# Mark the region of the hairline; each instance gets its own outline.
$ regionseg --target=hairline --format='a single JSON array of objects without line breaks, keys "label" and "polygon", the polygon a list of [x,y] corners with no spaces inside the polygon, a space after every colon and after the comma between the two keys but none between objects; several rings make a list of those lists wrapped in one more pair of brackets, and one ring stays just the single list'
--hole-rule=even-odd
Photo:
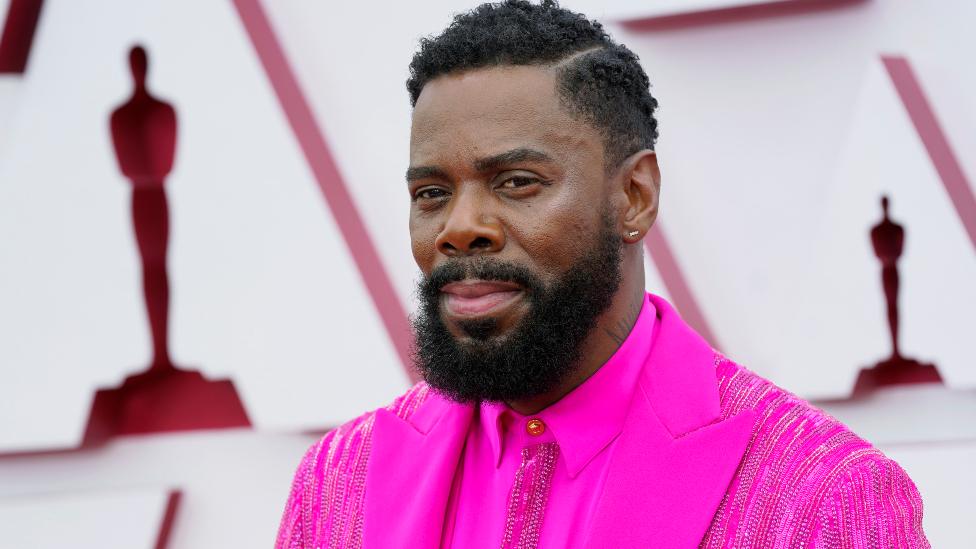
[{"label": "hairline", "polygon": [[577,120],[586,124],[599,133],[602,147],[604,171],[607,176],[612,175],[634,151],[629,152],[612,165],[609,163],[610,138],[605,135],[605,130],[595,124],[566,92],[565,94],[562,80],[565,76],[568,69],[588,55],[609,49],[618,45],[611,42],[602,44],[592,45],[579,50],[573,51],[555,60],[540,60],[536,62],[522,63],[516,63],[501,59],[496,62],[484,65],[467,67],[445,72],[425,80],[422,87],[418,90],[416,98],[411,97],[411,109],[415,108],[420,95],[430,82],[441,77],[456,75],[482,70],[509,67],[531,67],[554,71],[554,90],[561,106],[567,114]]}]

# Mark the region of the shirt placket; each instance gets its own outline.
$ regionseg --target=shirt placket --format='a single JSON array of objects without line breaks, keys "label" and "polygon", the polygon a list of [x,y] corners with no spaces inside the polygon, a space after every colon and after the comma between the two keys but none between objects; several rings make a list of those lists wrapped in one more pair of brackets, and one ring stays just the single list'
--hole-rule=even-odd
[{"label": "shirt placket", "polygon": [[533,549],[537,547],[540,536],[553,475],[560,448],[540,418],[531,418],[518,420],[522,425],[513,427],[520,428],[514,442],[520,446],[520,463],[515,475],[509,497],[501,549]]}]

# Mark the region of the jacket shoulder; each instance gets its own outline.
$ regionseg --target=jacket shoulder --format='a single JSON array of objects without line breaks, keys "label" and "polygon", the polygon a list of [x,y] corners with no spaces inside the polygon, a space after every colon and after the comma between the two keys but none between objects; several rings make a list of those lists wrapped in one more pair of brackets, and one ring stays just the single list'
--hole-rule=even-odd
[{"label": "jacket shoulder", "polygon": [[[276,548],[315,546],[322,540],[334,540],[342,547],[359,547],[361,540],[367,464],[372,446],[372,429],[377,411],[373,410],[351,420],[328,432],[306,451],[296,471],[279,528]],[[383,408],[403,419],[408,419],[426,399],[430,388],[424,383],[418,383]]]},{"label": "jacket shoulder", "polygon": [[[311,459],[315,456],[329,455],[331,453],[357,450],[362,446],[369,446],[371,441],[372,428],[378,408],[365,413],[329,431],[317,442],[310,447],[305,455],[305,460]],[[382,408],[405,420],[409,418],[420,406],[426,400],[430,390],[428,385],[422,381],[413,386],[407,391]]]},{"label": "jacket shoulder", "polygon": [[[343,424],[328,432],[315,444],[307,451],[306,456],[313,454],[321,454],[323,449],[330,447],[346,449],[351,446],[357,446],[369,441],[375,416],[379,409],[367,412]],[[412,386],[409,390],[395,398],[391,403],[381,408],[388,411],[405,420],[409,419],[426,399],[430,391],[429,386],[422,381]]]},{"label": "jacket shoulder", "polygon": [[[756,416],[750,452],[766,446],[780,461],[815,457],[820,466],[831,461],[838,467],[850,466],[861,460],[884,458],[882,453],[850,430],[846,425],[801,398],[720,355],[716,359],[716,369],[722,418],[731,417],[745,410],[751,410]],[[830,476],[827,471],[820,470],[826,475]]]},{"label": "jacket shoulder", "polygon": [[[841,511],[847,514],[846,520],[866,526],[875,520],[905,521],[896,528],[902,532],[913,532],[915,542],[897,546],[926,546],[921,527],[921,499],[913,483],[901,467],[838,420],[799,397],[718,354],[716,368],[722,419],[750,409],[756,418],[751,439],[709,533],[728,542],[735,539],[742,541],[771,537],[770,542],[807,545],[818,540],[845,518],[835,514]],[[891,511],[891,517],[867,516],[877,512],[844,504],[838,497],[874,503]],[[874,532],[883,538],[885,532]]]}]

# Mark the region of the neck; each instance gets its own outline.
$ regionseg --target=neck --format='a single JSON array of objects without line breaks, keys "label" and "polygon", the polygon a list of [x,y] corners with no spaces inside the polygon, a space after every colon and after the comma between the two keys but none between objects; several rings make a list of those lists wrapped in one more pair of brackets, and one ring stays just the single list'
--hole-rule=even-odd
[{"label": "neck", "polygon": [[[581,358],[578,366],[570,376],[551,391],[525,399],[505,403],[513,410],[523,415],[535,414],[553,404],[571,392],[598,371],[613,355],[629,335],[643,306],[645,295],[645,288],[642,257],[638,254],[628,254],[622,265],[623,275],[620,286],[607,310],[599,316],[596,325],[581,345]],[[635,262],[632,255],[636,255]]]}]

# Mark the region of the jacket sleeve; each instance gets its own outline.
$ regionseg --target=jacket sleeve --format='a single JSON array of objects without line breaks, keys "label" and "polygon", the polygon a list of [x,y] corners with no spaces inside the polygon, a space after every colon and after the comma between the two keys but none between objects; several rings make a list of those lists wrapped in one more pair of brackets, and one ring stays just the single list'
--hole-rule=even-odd
[{"label": "jacket sleeve", "polygon": [[328,446],[336,431],[332,431],[320,441],[312,445],[306,452],[295,473],[280,524],[274,549],[303,549],[306,545],[306,539],[309,535],[305,524],[309,519],[307,502],[312,501],[312,492],[316,483],[315,469],[322,448]]},{"label": "jacket sleeve", "polygon": [[881,457],[859,463],[839,475],[832,488],[822,501],[809,547],[822,548],[894,548],[917,549],[930,547],[922,529],[922,501],[917,488],[905,472],[892,460]]}]

